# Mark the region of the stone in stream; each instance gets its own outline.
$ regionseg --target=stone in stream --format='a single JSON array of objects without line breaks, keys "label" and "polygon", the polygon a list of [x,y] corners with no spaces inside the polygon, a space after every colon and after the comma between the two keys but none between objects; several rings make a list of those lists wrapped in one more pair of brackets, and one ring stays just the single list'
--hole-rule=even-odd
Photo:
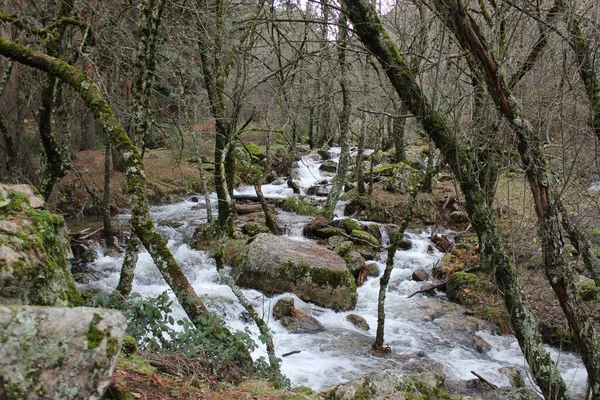
[{"label": "stone in stream", "polygon": [[283,297],[277,301],[273,309],[273,315],[276,320],[280,320],[289,333],[315,333],[324,331],[323,325],[315,318],[294,307],[294,299],[290,297]]},{"label": "stone in stream", "polygon": [[518,368],[514,367],[503,367],[497,370],[509,379],[511,386],[515,388],[519,388],[524,387],[524,379],[520,372]]},{"label": "stone in stream", "polygon": [[356,284],[344,261],[338,254],[321,246],[310,243],[297,241],[287,238],[263,233],[256,236],[234,260],[232,274],[238,285],[242,287],[257,289],[268,295],[286,292],[292,292],[304,301],[311,302],[320,306],[343,311],[353,309],[357,301]]},{"label": "stone in stream", "polygon": [[335,173],[337,169],[337,162],[336,162],[332,160],[325,160],[321,165],[319,168],[320,171],[326,172]]},{"label": "stone in stream", "polygon": [[412,280],[416,281],[417,282],[421,282],[426,281],[429,277],[429,275],[427,271],[421,268],[416,270],[412,273]]},{"label": "stone in stream", "polygon": [[331,189],[331,186],[327,184],[318,184],[320,185],[315,185],[308,188],[307,191],[307,195],[310,195],[320,197],[327,197]]},{"label": "stone in stream", "polygon": [[86,307],[72,308],[49,308],[26,306],[0,307],[0,328],[2,344],[0,350],[0,399],[100,399],[110,380],[117,361],[126,326],[126,319],[119,311]]},{"label": "stone in stream", "polygon": [[370,330],[370,327],[368,323],[365,318],[359,315],[355,314],[350,314],[346,316],[346,320],[353,324],[356,327],[362,330],[366,331]]}]

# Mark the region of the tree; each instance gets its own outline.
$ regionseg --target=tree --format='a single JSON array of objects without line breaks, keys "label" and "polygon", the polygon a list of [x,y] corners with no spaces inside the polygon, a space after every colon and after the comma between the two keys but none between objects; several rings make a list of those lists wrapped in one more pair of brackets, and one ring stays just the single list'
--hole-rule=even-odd
[{"label": "tree", "polygon": [[542,390],[546,398],[567,398],[566,386],[553,362],[543,346],[533,313],[523,297],[518,277],[503,246],[491,212],[486,203],[486,195],[477,178],[470,173],[469,149],[450,128],[444,117],[433,109],[429,100],[417,83],[414,75],[388,35],[374,7],[364,0],[344,0],[348,15],[354,26],[357,34],[367,49],[376,56],[397,93],[406,103],[411,112],[423,127],[427,138],[433,141],[440,152],[443,161],[449,165],[466,199],[466,209],[479,237],[481,258],[484,264],[493,267],[497,282],[503,294],[511,325],[536,381]]},{"label": "tree", "polygon": [[[37,52],[19,44],[0,37],[0,54],[31,67],[39,69],[60,79],[78,93],[94,114],[94,116],[107,134],[115,148],[123,157],[126,167],[127,188],[132,200],[132,227],[135,234],[148,250],[159,270],[175,294],[190,320],[200,329],[209,324],[217,338],[221,335],[230,335],[226,329],[212,319],[208,310],[200,298],[195,292],[157,230],[149,214],[145,175],[142,159],[136,146],[132,143],[94,82],[87,78],[81,71],[59,59]],[[251,358],[246,350],[241,352],[240,364],[247,366],[252,364]]]}]

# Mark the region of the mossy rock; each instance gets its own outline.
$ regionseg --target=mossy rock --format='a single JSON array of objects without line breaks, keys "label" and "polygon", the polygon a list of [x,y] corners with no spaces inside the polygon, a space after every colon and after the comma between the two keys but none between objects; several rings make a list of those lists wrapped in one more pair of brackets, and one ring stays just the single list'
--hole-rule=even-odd
[{"label": "mossy rock", "polygon": [[257,289],[269,295],[287,292],[292,292],[305,301],[336,310],[349,310],[354,308],[357,298],[355,280],[347,269],[345,261],[334,252],[316,244],[296,241],[288,238],[261,233],[234,259],[232,275],[240,287]]},{"label": "mossy rock", "polygon": [[205,249],[207,245],[216,240],[220,237],[220,231],[217,219],[197,227],[190,242],[190,247],[194,249]]},{"label": "mossy rock", "polygon": [[576,283],[577,292],[580,298],[584,301],[588,301],[595,300],[598,292],[596,284],[593,280],[586,277],[580,276]]},{"label": "mossy rock", "polygon": [[350,235],[355,243],[361,245],[369,244],[380,248],[381,244],[377,238],[371,234],[367,232],[360,230],[353,230]]},{"label": "mossy rock", "polygon": [[257,145],[254,143],[250,142],[244,145],[246,149],[250,154],[253,160],[259,161],[264,159],[266,156],[262,149]]},{"label": "mossy rock", "polygon": [[278,206],[285,211],[294,212],[303,215],[316,215],[318,211],[316,203],[313,198],[296,194],[295,194],[285,199],[281,199],[278,203]]},{"label": "mossy rock", "polygon": [[339,228],[329,227],[322,227],[324,228],[320,228],[316,229],[312,232],[314,237],[319,238],[327,238],[344,234],[343,230]]},{"label": "mossy rock", "polygon": [[261,233],[268,233],[270,232],[268,228],[264,225],[258,222],[252,221],[251,221],[247,223],[242,227],[242,232],[247,235],[251,237],[255,236]]},{"label": "mossy rock", "polygon": [[459,296],[459,291],[465,289],[469,286],[475,284],[477,281],[477,276],[474,274],[463,272],[456,272],[451,274],[446,284],[446,289],[448,297],[452,300],[457,300]]},{"label": "mossy rock", "polygon": [[357,230],[362,230],[362,228],[360,224],[354,220],[350,218],[345,218],[343,224],[344,228],[346,232],[346,233],[351,234],[352,231]]},{"label": "mossy rock", "polygon": [[63,218],[44,209],[44,204],[31,187],[24,185],[0,185],[0,265],[0,304],[25,304],[49,306],[68,306],[81,305],[83,301],[71,276],[69,260],[72,256],[69,238],[66,233],[66,226]]}]

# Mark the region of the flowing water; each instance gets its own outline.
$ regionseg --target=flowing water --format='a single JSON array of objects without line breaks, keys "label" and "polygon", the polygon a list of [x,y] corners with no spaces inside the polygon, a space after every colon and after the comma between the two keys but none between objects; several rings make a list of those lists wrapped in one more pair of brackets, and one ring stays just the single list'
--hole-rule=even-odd
[{"label": "flowing water", "polygon": [[[386,303],[386,342],[397,356],[375,357],[371,355],[370,348],[374,339],[376,327],[379,280],[371,277],[358,290],[358,302],[354,311],[337,313],[305,303],[290,293],[268,298],[256,290],[243,290],[273,331],[277,356],[294,351],[301,351],[282,359],[282,370],[294,384],[309,386],[317,390],[328,388],[373,370],[400,368],[408,362],[421,360],[432,361],[443,364],[448,381],[456,382],[475,378],[470,371],[475,371],[496,385],[509,386],[508,379],[497,370],[512,365],[520,370],[528,385],[532,385],[525,360],[514,337],[509,335],[494,335],[488,327],[467,316],[462,307],[446,301],[443,294],[433,297],[426,297],[420,294],[408,299],[408,295],[421,288],[421,284],[410,279],[412,272],[420,268],[430,271],[432,267],[443,255],[437,251],[429,251],[429,232],[407,232],[407,237],[414,243],[411,250],[396,252]],[[229,288],[220,282],[214,262],[206,252],[193,250],[187,245],[195,228],[206,221],[203,198],[199,196],[175,204],[151,207],[151,214],[172,251],[197,293],[203,297],[211,309],[223,315],[231,328],[242,330],[247,328],[257,336],[258,329],[252,324],[248,324],[242,316],[244,311]],[[316,334],[291,334],[278,322],[271,317],[272,308],[276,301],[283,296],[294,296],[296,307],[314,316],[323,323],[326,331]],[[136,269],[133,290],[144,296],[156,296],[169,289],[147,252],[140,255]],[[580,397],[585,392],[586,373],[579,356],[551,349],[553,356],[559,359],[559,367],[573,395]],[[118,282],[122,257],[105,256],[99,247],[99,256],[93,265],[106,276],[90,285],[105,291],[113,290]],[[315,183],[331,179],[331,174],[322,173],[319,169],[320,159],[309,155],[297,163],[293,176],[298,180],[303,191]],[[302,237],[302,228],[311,218],[280,211],[277,218],[286,226],[286,235],[297,240],[309,240]],[[284,185],[263,185],[265,197],[286,197],[292,194],[291,189]],[[345,319],[351,313],[362,315],[371,326],[368,332],[359,330]],[[470,344],[474,334],[491,345],[491,350],[482,355]],[[253,188],[243,187],[236,192],[253,195]],[[176,318],[185,318],[182,308],[178,307],[174,311]],[[383,253],[377,263],[383,272],[385,261]],[[256,350],[254,356],[266,356],[265,349]],[[386,229],[382,230],[384,244],[389,241]],[[334,160],[339,156],[339,149],[332,149]],[[338,204],[336,217],[341,217],[342,207]]]}]

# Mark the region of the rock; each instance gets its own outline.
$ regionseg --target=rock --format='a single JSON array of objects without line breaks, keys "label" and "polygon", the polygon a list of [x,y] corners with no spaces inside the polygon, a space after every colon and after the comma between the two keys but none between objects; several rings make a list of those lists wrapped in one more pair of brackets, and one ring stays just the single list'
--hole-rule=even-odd
[{"label": "rock", "polygon": [[471,335],[471,342],[473,346],[479,353],[484,354],[491,350],[491,345],[481,338],[475,335]]},{"label": "rock", "polygon": [[489,400],[538,400],[540,398],[534,389],[530,388],[514,388],[502,387],[497,389],[490,392],[486,393],[486,399]]},{"label": "rock", "polygon": [[447,296],[452,300],[456,300],[458,296],[460,290],[465,286],[471,285],[477,281],[476,275],[470,273],[462,272],[455,272],[449,276],[446,286]]},{"label": "rock", "polygon": [[327,150],[321,149],[322,150],[318,150],[317,152],[322,159],[325,160],[330,160],[331,158],[331,156]]},{"label": "rock", "polygon": [[259,161],[265,158],[266,157],[265,153],[261,150],[259,146],[251,142],[245,144],[245,148],[250,154],[253,160]]},{"label": "rock", "polygon": [[343,257],[346,262],[346,265],[351,274],[357,279],[361,270],[366,267],[365,261],[361,255],[361,254],[355,251],[350,251]]},{"label": "rock", "polygon": [[583,301],[590,301],[596,299],[597,293],[597,288],[595,283],[593,280],[582,275],[579,275],[575,282],[577,292]]},{"label": "rock", "polygon": [[247,235],[251,237],[255,236],[260,233],[268,233],[270,232],[268,228],[264,225],[254,221],[250,221],[245,224],[242,228],[242,232]]},{"label": "rock", "polygon": [[417,282],[421,282],[426,281],[429,277],[429,276],[428,272],[423,269],[418,269],[412,273],[412,280],[416,281]]},{"label": "rock", "polygon": [[119,311],[86,307],[72,308],[48,308],[25,306],[0,307],[0,332],[2,332],[2,346],[0,346],[0,375],[3,379],[0,383],[0,397],[10,399],[100,399],[107,386],[117,361],[126,326],[126,319]]},{"label": "rock", "polygon": [[175,229],[179,228],[185,224],[183,223],[185,222],[181,221],[171,219],[169,220],[158,221],[158,225],[163,226],[169,227]]},{"label": "rock", "polygon": [[288,238],[263,233],[256,236],[234,260],[232,274],[234,278],[241,287],[257,289],[267,294],[276,294],[286,292],[292,292],[305,301],[336,310],[349,310],[354,308],[357,300],[356,286],[353,278],[347,268],[344,260],[334,252],[323,247],[311,243],[295,241]]},{"label": "rock", "polygon": [[524,387],[524,379],[520,372],[518,368],[514,367],[504,367],[497,370],[508,378],[510,383],[513,388],[520,388]]},{"label": "rock", "polygon": [[377,263],[373,262],[367,264],[368,276],[375,277],[379,276],[379,267]]},{"label": "rock", "polygon": [[396,399],[400,400],[405,399],[433,399],[450,398],[449,395],[439,388],[430,386],[416,377],[406,375],[401,372],[393,370],[384,370],[369,373],[352,381],[336,386],[332,392],[332,398],[338,400],[371,399]]},{"label": "rock", "polygon": [[311,215],[317,213],[317,206],[316,201],[312,198],[307,196],[303,196],[298,194],[295,194],[285,199],[278,200],[278,206],[285,211],[295,212],[302,215]]},{"label": "rock", "polygon": [[331,186],[327,184],[319,184],[309,187],[307,190],[307,195],[310,195],[320,197],[327,197],[331,189]]},{"label": "rock", "polygon": [[350,314],[346,316],[346,320],[353,324],[356,327],[362,330],[366,331],[370,330],[370,327],[368,323],[365,318],[359,315],[355,314]]},{"label": "rock", "polygon": [[445,368],[443,364],[434,361],[426,357],[424,359],[412,361],[402,366],[402,370],[417,378],[422,381],[427,385],[431,387],[440,387],[444,384],[446,379]]},{"label": "rock", "polygon": [[277,301],[273,309],[273,315],[276,320],[280,320],[286,329],[291,333],[315,333],[323,331],[324,329],[323,325],[315,318],[299,310],[294,307],[294,299],[290,297],[284,297]]},{"label": "rock", "polygon": [[371,234],[367,232],[360,230],[353,230],[350,234],[354,243],[361,245],[371,245],[379,247],[381,245],[379,241]]},{"label": "rock", "polygon": [[356,185],[354,183],[350,182],[346,182],[344,185],[344,192],[348,192],[356,187]]},{"label": "rock", "polygon": [[287,180],[287,183],[288,187],[292,188],[294,194],[299,194],[301,193],[299,185],[299,183],[291,178]]},{"label": "rock", "polygon": [[367,260],[371,261],[377,259],[378,255],[371,247],[361,246],[355,246],[355,250],[359,252],[365,260]]},{"label": "rock", "polygon": [[464,223],[468,222],[468,216],[466,212],[462,211],[453,211],[449,216],[452,221],[456,223]]},{"label": "rock", "polygon": [[412,249],[413,245],[413,244],[411,240],[407,238],[403,238],[400,242],[398,248],[400,250],[408,250]]},{"label": "rock", "polygon": [[339,255],[343,257],[350,252],[354,250],[354,242],[348,241],[346,237],[338,236],[333,236],[328,239],[328,246],[331,250],[336,251]]},{"label": "rock", "polygon": [[362,227],[361,226],[358,222],[351,218],[347,218],[343,220],[343,227],[346,232],[346,233],[350,234],[355,230],[362,231]]},{"label": "rock", "polygon": [[336,162],[332,160],[325,160],[321,165],[319,168],[320,171],[326,172],[335,173],[337,169],[337,162]]},{"label": "rock", "polygon": [[71,275],[69,261],[72,256],[69,238],[66,233],[66,226],[63,218],[40,207],[32,188],[25,185],[0,185],[0,219],[4,220],[0,227],[0,304],[16,304],[54,306],[80,305],[82,301]]}]

